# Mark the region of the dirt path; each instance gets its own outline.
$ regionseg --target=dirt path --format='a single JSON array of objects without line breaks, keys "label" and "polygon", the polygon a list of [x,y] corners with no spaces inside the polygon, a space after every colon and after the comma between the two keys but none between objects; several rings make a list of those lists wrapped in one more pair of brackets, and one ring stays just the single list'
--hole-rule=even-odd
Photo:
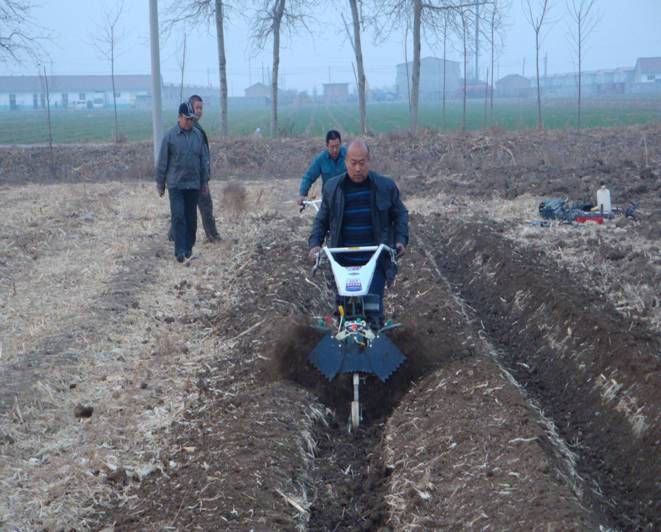
[{"label": "dirt path", "polygon": [[[201,243],[196,249],[200,255],[186,269],[172,260],[169,244],[164,239],[167,223],[166,206],[154,193],[151,185],[114,183],[94,185],[66,185],[14,187],[7,189],[2,254],[2,355],[3,413],[0,417],[0,522],[4,526],[39,528],[81,527],[91,500],[104,501],[127,481],[136,482],[169,463],[162,452],[162,442],[172,421],[180,418],[197,395],[194,383],[203,364],[228,348],[219,338],[210,336],[211,325],[201,325],[209,315],[234,303],[223,297],[241,263],[241,239],[236,250],[230,238],[237,234],[249,242],[240,215],[236,222],[220,223],[230,240],[218,246]],[[80,421],[73,415],[77,405],[94,407],[92,418]]]}]

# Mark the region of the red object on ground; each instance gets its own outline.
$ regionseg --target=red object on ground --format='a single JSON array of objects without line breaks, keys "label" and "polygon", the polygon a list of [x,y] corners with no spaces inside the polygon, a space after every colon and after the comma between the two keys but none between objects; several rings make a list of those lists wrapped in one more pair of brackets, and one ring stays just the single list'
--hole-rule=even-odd
[{"label": "red object on ground", "polygon": [[579,216],[580,217],[576,217],[575,222],[580,223],[593,222],[598,224],[601,225],[604,223],[604,218],[600,216],[593,217],[589,217]]}]

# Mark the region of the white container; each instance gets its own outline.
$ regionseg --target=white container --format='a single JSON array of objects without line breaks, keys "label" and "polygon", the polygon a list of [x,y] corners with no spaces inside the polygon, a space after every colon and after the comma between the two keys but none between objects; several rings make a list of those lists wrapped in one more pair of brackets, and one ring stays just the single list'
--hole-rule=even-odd
[{"label": "white container", "polygon": [[611,206],[611,197],[609,189],[607,189],[605,185],[602,185],[600,189],[598,189],[597,194],[597,205],[600,212],[603,212],[603,214],[610,214],[612,209]]}]

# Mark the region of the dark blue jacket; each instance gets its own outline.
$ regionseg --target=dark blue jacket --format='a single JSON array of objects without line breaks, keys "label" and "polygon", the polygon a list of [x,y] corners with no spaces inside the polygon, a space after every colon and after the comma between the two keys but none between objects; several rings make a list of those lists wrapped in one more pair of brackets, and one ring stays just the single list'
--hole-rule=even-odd
[{"label": "dark blue jacket", "polygon": [[[370,170],[367,178],[370,184],[374,241],[379,244],[383,243],[393,248],[397,242],[407,246],[409,237],[408,230],[408,212],[401,200],[399,191],[393,180]],[[325,242],[330,247],[338,247],[342,233],[342,221],[344,210],[344,192],[343,183],[349,178],[346,172],[328,181],[323,187],[321,207],[315,218],[311,234],[308,243],[310,248],[320,246]],[[394,275],[394,270],[389,272],[387,267],[385,272]]]}]

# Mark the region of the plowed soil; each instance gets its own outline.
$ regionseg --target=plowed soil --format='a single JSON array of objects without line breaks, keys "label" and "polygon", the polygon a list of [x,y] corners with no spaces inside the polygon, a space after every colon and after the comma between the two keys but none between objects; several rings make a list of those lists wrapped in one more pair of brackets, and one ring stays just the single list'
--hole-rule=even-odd
[{"label": "plowed soil", "polygon": [[[215,147],[233,180],[227,198],[241,196],[246,209],[223,196],[223,183],[211,184],[224,242],[197,244],[195,257],[184,266],[174,263],[166,238],[167,210],[150,185],[109,174],[99,183],[77,183],[102,177],[104,163],[73,172],[75,153],[59,175],[37,186],[18,183],[44,154],[20,152],[16,173],[2,165],[4,227],[1,253],[3,350],[0,401],[0,528],[155,530],[445,530],[452,529],[565,530],[656,530],[661,526],[658,490],[661,393],[659,387],[661,260],[659,249],[661,193],[661,129],[650,127],[574,132],[403,137],[375,138],[373,168],[394,173],[411,213],[411,242],[394,286],[387,292],[385,313],[403,326],[388,333],[408,359],[385,385],[368,376],[361,385],[366,417],[357,432],[347,429],[351,391],[349,375],[328,382],[305,361],[321,334],[309,325],[333,311],[328,272],[312,276],[304,258],[312,214],[293,208],[298,175],[319,144],[307,139],[263,143],[232,141]],[[618,206],[640,201],[636,221],[619,217],[603,225],[529,226],[543,198],[561,195],[587,201],[605,178]],[[143,145],[130,145],[103,152],[101,162],[141,152]],[[76,419],[72,413],[77,403],[95,406],[91,419]],[[280,163],[291,152],[289,168]]]}]

